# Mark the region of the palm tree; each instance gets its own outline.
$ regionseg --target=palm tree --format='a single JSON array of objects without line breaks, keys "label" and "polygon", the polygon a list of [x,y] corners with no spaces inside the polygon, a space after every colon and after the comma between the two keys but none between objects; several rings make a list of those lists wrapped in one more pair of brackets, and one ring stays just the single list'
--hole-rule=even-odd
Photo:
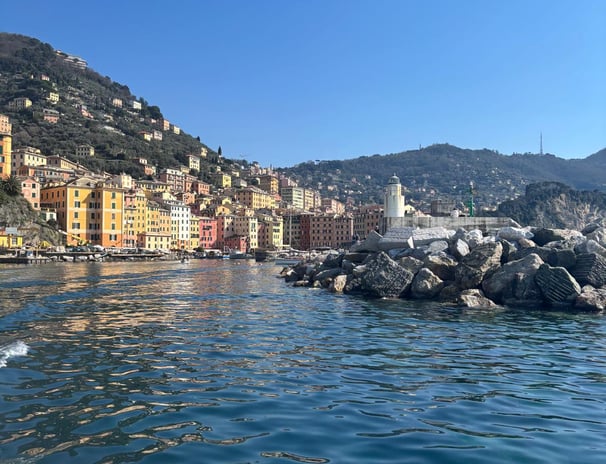
[{"label": "palm tree", "polygon": [[10,196],[16,196],[21,194],[21,185],[17,177],[12,173],[8,178],[2,180],[1,187],[6,194]]}]

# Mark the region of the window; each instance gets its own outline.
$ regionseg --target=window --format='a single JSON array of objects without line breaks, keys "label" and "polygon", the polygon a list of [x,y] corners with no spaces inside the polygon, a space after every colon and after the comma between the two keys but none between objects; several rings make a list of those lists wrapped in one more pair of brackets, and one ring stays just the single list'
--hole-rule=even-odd
[{"label": "window", "polygon": [[112,210],[113,209],[116,209],[116,204],[114,201],[111,205]]},{"label": "window", "polygon": [[80,206],[80,201],[75,201],[74,203],[74,207],[76,208],[80,208],[81,204]]},{"label": "window", "polygon": [[111,198],[114,199],[116,198],[116,192],[112,192]]},{"label": "window", "polygon": [[77,190],[74,191],[74,196],[77,197],[79,197],[79,191]]},{"label": "window", "polygon": [[80,214],[78,212],[74,212],[74,218],[78,218],[78,214]]}]

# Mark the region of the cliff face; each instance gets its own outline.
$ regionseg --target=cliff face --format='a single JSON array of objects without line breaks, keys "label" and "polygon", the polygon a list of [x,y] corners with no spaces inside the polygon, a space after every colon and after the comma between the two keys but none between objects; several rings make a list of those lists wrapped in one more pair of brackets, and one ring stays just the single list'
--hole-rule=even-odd
[{"label": "cliff face", "polygon": [[24,243],[38,244],[45,241],[52,245],[56,245],[61,244],[62,238],[58,232],[40,219],[38,213],[32,210],[27,200],[20,196],[12,197],[0,194],[0,227],[17,227],[24,237]]},{"label": "cliff face", "polygon": [[530,225],[538,227],[581,229],[590,223],[603,223],[606,217],[606,194],[596,191],[577,191],[563,184],[555,182],[544,182],[527,186],[525,195],[514,200],[504,202],[499,205],[498,212],[503,215],[510,217],[522,225]]}]

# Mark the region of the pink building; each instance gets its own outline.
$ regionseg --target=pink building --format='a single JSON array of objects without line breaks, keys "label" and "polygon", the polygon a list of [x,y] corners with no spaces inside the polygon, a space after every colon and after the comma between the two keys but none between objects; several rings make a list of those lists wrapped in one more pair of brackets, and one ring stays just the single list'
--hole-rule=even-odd
[{"label": "pink building", "polygon": [[32,206],[34,210],[39,211],[40,209],[40,183],[33,177],[28,176],[26,177],[18,177],[21,187],[21,192],[24,197]]}]

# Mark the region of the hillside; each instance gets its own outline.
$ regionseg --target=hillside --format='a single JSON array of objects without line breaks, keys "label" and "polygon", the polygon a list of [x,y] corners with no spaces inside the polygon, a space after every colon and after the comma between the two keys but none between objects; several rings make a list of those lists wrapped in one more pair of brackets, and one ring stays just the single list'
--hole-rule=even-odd
[{"label": "hillside", "polygon": [[356,201],[382,203],[385,182],[394,173],[399,176],[405,191],[406,201],[426,211],[433,199],[451,199],[466,205],[470,196],[470,182],[473,182],[474,202],[478,211],[493,209],[500,203],[523,195],[528,184],[544,181],[552,181],[564,183],[576,189],[606,191],[606,149],[582,160],[567,160],[551,155],[522,154],[504,155],[489,149],[477,150],[464,149],[445,144],[439,144],[416,150],[382,156],[366,156],[344,161],[307,162],[281,171],[305,184],[318,189],[325,196],[335,196],[345,202],[349,196]]},{"label": "hillside", "polygon": [[512,218],[522,225],[529,225],[552,228],[570,228],[580,230],[588,224],[593,222],[602,223],[606,217],[606,193],[594,191],[582,191],[574,190],[566,185],[555,182],[543,182],[527,186],[525,194],[517,199],[501,203],[498,208],[498,214]]},{"label": "hillside", "polygon": [[[12,34],[0,33],[0,112],[9,116],[13,125],[13,147],[32,146],[40,149],[44,155],[59,154],[74,160],[77,145],[88,144],[95,148],[95,156],[78,159],[80,163],[94,170],[104,170],[111,173],[127,172],[137,177],[143,177],[142,167],[133,159],[140,156],[147,158],[149,163],[159,168],[174,167],[185,163],[186,154],[199,154],[203,146],[210,154],[215,152],[202,144],[199,139],[185,133],[162,129],[158,126],[164,116],[159,108],[148,103],[144,98],[132,95],[128,86],[117,83],[93,70],[76,66],[65,54],[58,54],[50,45],[33,38]],[[29,98],[33,104],[29,107],[19,110],[10,108],[9,103],[19,97]],[[42,115],[45,110],[57,111],[60,117],[56,123],[46,122]],[[144,140],[142,132],[152,133],[160,128],[163,140]],[[58,94],[59,100],[55,103],[49,100],[50,93]],[[133,101],[141,105],[140,109],[133,109]],[[122,107],[117,106],[117,99],[122,103]]]}]

